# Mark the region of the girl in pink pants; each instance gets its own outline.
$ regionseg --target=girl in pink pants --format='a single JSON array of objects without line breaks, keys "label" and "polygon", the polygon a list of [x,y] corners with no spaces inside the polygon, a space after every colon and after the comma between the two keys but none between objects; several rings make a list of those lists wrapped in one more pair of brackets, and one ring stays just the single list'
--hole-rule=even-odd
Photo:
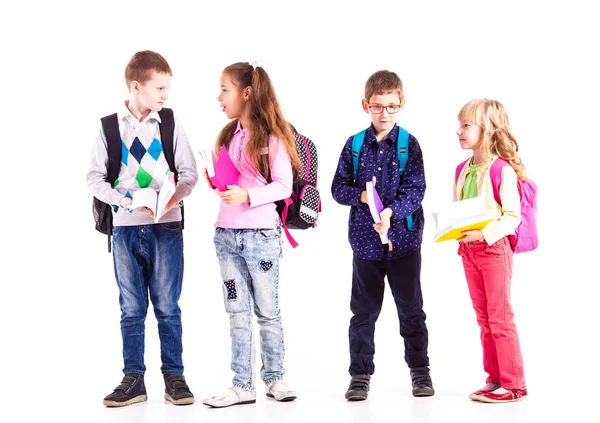
[{"label": "girl in pink pants", "polygon": [[[461,127],[456,131],[462,149],[472,150],[472,157],[457,173],[453,193],[454,201],[480,196],[484,196],[489,210],[500,210],[501,218],[491,222],[482,230],[465,231],[459,241],[458,254],[462,257],[467,283],[481,333],[484,369],[488,375],[485,386],[469,395],[472,400],[495,403],[517,401],[527,396],[521,351],[510,300],[510,287],[512,272],[513,251],[508,236],[513,234],[521,220],[520,199],[516,178],[526,180],[525,167],[518,156],[518,145],[510,130],[508,117],[503,105],[496,100],[476,99],[465,104],[457,116]],[[497,188],[502,205],[495,202],[490,173],[491,164],[500,157],[511,165],[502,167],[502,182]]]}]

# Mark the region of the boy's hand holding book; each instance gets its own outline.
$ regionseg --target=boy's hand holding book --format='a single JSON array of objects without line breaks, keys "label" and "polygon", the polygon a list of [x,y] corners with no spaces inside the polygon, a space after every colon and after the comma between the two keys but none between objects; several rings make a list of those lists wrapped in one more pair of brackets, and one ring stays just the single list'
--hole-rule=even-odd
[{"label": "boy's hand holding book", "polygon": [[[176,198],[172,196],[167,203],[158,220],[159,220],[172,208],[176,206],[178,202]],[[148,209],[150,215],[153,220],[155,217],[154,212],[150,209]]]},{"label": "boy's hand holding book", "polygon": [[390,220],[393,213],[390,208],[384,208],[380,213],[380,222],[373,225],[376,231],[381,235],[386,235],[390,227]]},{"label": "boy's hand holding book", "polygon": [[[378,233],[383,244],[388,244],[389,241],[387,237],[387,233],[390,227],[390,219],[393,213],[390,208],[384,208],[383,204],[375,188],[376,179],[373,175],[372,181],[366,182],[366,190],[361,193],[361,200],[364,192],[367,197],[367,203],[372,216],[375,222],[373,226]],[[391,242],[390,244],[390,250],[391,248]]]},{"label": "boy's hand holding book", "polygon": [[[132,200],[129,206],[129,210],[136,210],[140,211],[145,207],[156,224],[165,213],[176,205],[177,201],[173,196],[176,190],[175,179],[173,172],[168,171],[158,192],[150,187],[140,189],[134,192]],[[119,203],[124,203],[123,198]],[[159,216],[156,217],[157,212]]]},{"label": "boy's hand holding book", "polygon": [[132,203],[132,199],[128,197],[125,196],[121,198],[119,202],[119,206],[126,209],[130,207]]}]

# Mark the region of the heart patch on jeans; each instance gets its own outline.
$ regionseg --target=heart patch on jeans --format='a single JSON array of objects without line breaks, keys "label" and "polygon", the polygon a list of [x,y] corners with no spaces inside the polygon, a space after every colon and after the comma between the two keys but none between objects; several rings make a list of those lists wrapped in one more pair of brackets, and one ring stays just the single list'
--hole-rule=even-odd
[{"label": "heart patch on jeans", "polygon": [[269,271],[272,267],[273,265],[272,261],[267,261],[261,260],[259,264],[262,270],[265,272]]}]

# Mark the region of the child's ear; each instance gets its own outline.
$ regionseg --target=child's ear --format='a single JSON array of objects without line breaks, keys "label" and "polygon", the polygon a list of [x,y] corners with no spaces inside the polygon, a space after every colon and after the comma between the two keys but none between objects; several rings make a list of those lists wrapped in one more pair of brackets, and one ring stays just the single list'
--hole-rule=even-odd
[{"label": "child's ear", "polygon": [[252,93],[252,87],[249,87],[249,86],[245,88],[244,93],[244,97],[247,101]]},{"label": "child's ear", "polygon": [[364,99],[362,100],[362,104],[363,110],[367,113],[369,113],[369,108],[368,110],[369,103]]}]

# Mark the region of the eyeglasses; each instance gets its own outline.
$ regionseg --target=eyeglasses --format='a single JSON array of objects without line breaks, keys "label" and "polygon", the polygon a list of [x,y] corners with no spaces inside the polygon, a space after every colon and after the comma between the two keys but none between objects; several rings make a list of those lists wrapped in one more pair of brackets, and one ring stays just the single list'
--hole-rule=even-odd
[{"label": "eyeglasses", "polygon": [[378,114],[382,113],[384,109],[390,114],[394,114],[399,112],[402,106],[400,105],[390,105],[386,106],[376,105],[369,105],[368,108],[373,114]]}]

